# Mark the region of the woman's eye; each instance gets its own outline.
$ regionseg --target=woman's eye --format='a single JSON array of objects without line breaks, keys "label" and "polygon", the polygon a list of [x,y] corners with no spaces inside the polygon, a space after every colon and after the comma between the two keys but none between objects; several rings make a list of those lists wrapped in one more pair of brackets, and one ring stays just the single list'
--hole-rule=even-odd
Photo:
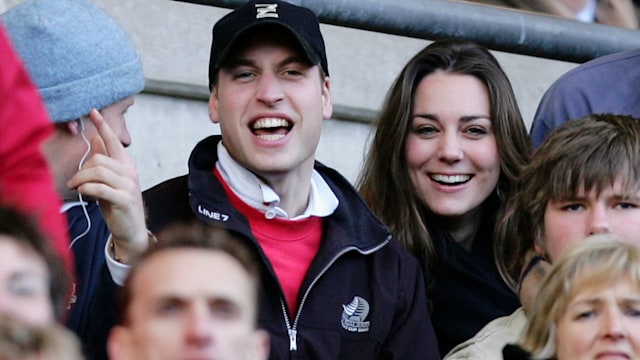
[{"label": "woman's eye", "polygon": [[577,310],[573,312],[573,319],[578,321],[590,319],[598,315],[598,310],[591,307],[580,310],[576,309]]},{"label": "woman's eye", "polygon": [[473,126],[465,130],[465,131],[469,136],[474,137],[481,137],[488,134],[489,132],[484,128],[480,126]]},{"label": "woman's eye", "polygon": [[420,134],[421,135],[432,135],[436,133],[437,131],[437,129],[435,127],[431,126],[421,126],[416,129],[416,133]]},{"label": "woman's eye", "polygon": [[467,132],[473,135],[484,135],[488,133],[484,128],[480,127],[472,127],[468,129],[467,128]]},{"label": "woman's eye", "polygon": [[633,317],[640,317],[640,308],[636,308],[630,307],[632,308],[627,309],[625,313],[626,313],[626,315]]},{"label": "woman's eye", "polygon": [[583,312],[579,312],[575,317],[577,320],[586,319],[593,318],[591,317],[595,316],[595,312],[593,311],[581,311]]}]

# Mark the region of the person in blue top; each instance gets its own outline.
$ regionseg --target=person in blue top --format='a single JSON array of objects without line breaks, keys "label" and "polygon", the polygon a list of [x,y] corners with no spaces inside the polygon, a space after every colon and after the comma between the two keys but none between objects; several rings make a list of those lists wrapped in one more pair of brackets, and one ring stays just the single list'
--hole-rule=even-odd
[{"label": "person in blue top", "polygon": [[638,89],[640,82],[640,49],[636,49],[605,56],[595,59],[578,66],[563,75],[552,84],[543,96],[538,106],[530,131],[530,135],[533,146],[537,148],[554,128],[569,120],[581,118],[591,114],[610,113],[640,117],[640,93]]},{"label": "person in blue top", "polygon": [[429,293],[432,300],[432,320],[442,356],[454,346],[472,336],[487,323],[493,319],[510,313],[519,306],[518,298],[502,279],[495,262],[494,230],[496,219],[512,189],[514,181],[529,158],[529,146],[526,131],[510,82],[494,57],[484,48],[472,42],[463,40],[441,40],[431,44],[415,55],[405,66],[389,90],[359,183],[360,192],[374,211],[391,229],[394,236],[420,260],[429,283]]},{"label": "person in blue top", "polygon": [[139,56],[123,29],[98,6],[88,0],[31,0],[21,3],[2,14],[0,18],[12,43],[41,95],[55,128],[54,134],[43,143],[43,151],[54,177],[56,190],[64,202],[60,211],[66,214],[71,242],[68,250],[73,251],[75,263],[75,277],[67,325],[79,335],[85,345],[90,341],[87,330],[94,319],[89,310],[100,281],[100,273],[105,263],[105,253],[109,237],[114,247],[127,247],[133,250],[145,247],[148,241],[142,198],[134,162],[124,149],[132,142],[125,123],[125,112],[134,102],[133,96],[144,88],[144,76]]}]

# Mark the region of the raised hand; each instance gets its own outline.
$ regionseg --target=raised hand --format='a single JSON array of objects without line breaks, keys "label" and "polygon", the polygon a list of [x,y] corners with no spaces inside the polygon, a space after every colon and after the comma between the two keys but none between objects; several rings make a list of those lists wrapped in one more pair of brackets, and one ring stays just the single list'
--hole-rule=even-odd
[{"label": "raised hand", "polygon": [[74,188],[83,195],[97,198],[103,215],[108,227],[112,234],[115,258],[119,261],[127,263],[131,257],[144,250],[148,244],[148,234],[146,228],[144,208],[135,164],[116,135],[98,111],[94,109],[90,112],[90,117],[97,130],[97,134],[91,138],[91,153],[87,160],[79,171],[68,181],[67,187]]}]

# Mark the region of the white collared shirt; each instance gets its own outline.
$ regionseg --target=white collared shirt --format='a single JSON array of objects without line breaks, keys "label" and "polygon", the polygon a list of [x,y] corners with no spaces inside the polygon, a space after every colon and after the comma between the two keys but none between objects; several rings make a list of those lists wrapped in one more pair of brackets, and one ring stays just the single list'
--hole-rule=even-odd
[{"label": "white collared shirt", "polygon": [[65,213],[70,209],[76,206],[81,206],[84,204],[86,207],[88,204],[88,202],[72,201],[66,201],[61,205],[60,210],[59,210],[61,214]]},{"label": "white collared shirt", "polygon": [[[217,169],[235,194],[243,201],[252,207],[265,213],[265,217],[270,218],[278,217],[283,218],[290,218],[285,210],[279,207],[280,196],[267,184],[232,158],[221,141],[217,148],[218,156]],[[339,201],[322,176],[314,169],[312,173],[310,184],[309,199],[307,207],[303,213],[290,219],[295,220],[306,218],[311,216],[324,217],[331,215],[338,208]]]}]

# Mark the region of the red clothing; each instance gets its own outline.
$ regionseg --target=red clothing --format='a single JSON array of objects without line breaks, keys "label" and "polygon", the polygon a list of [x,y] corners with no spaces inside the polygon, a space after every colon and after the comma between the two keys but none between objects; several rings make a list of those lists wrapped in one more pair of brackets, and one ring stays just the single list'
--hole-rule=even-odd
[{"label": "red clothing", "polygon": [[232,205],[248,219],[253,234],[258,241],[274,270],[284,293],[290,314],[296,314],[299,294],[302,284],[310,265],[320,246],[322,231],[322,218],[313,217],[297,220],[292,220],[280,218],[267,219],[264,213],[243,202],[230,188],[216,170],[213,171],[221,182]]},{"label": "red clothing", "polygon": [[264,214],[252,208],[247,208],[248,212],[234,204],[249,220],[252,231],[272,265],[282,288],[291,314],[296,314],[300,290],[304,279],[308,271],[309,267],[319,248],[322,234],[322,218],[313,217],[297,220],[292,220],[276,218],[270,220],[265,218]]},{"label": "red clothing", "polygon": [[54,129],[39,95],[14,51],[4,30],[0,25],[0,203],[13,206],[37,218],[40,224],[44,235],[51,239],[54,247],[63,259],[70,274],[73,268],[72,257],[68,250],[69,240],[66,221],[64,215],[60,213],[61,201],[55,189],[53,178],[40,148],[43,141],[52,134]]}]

